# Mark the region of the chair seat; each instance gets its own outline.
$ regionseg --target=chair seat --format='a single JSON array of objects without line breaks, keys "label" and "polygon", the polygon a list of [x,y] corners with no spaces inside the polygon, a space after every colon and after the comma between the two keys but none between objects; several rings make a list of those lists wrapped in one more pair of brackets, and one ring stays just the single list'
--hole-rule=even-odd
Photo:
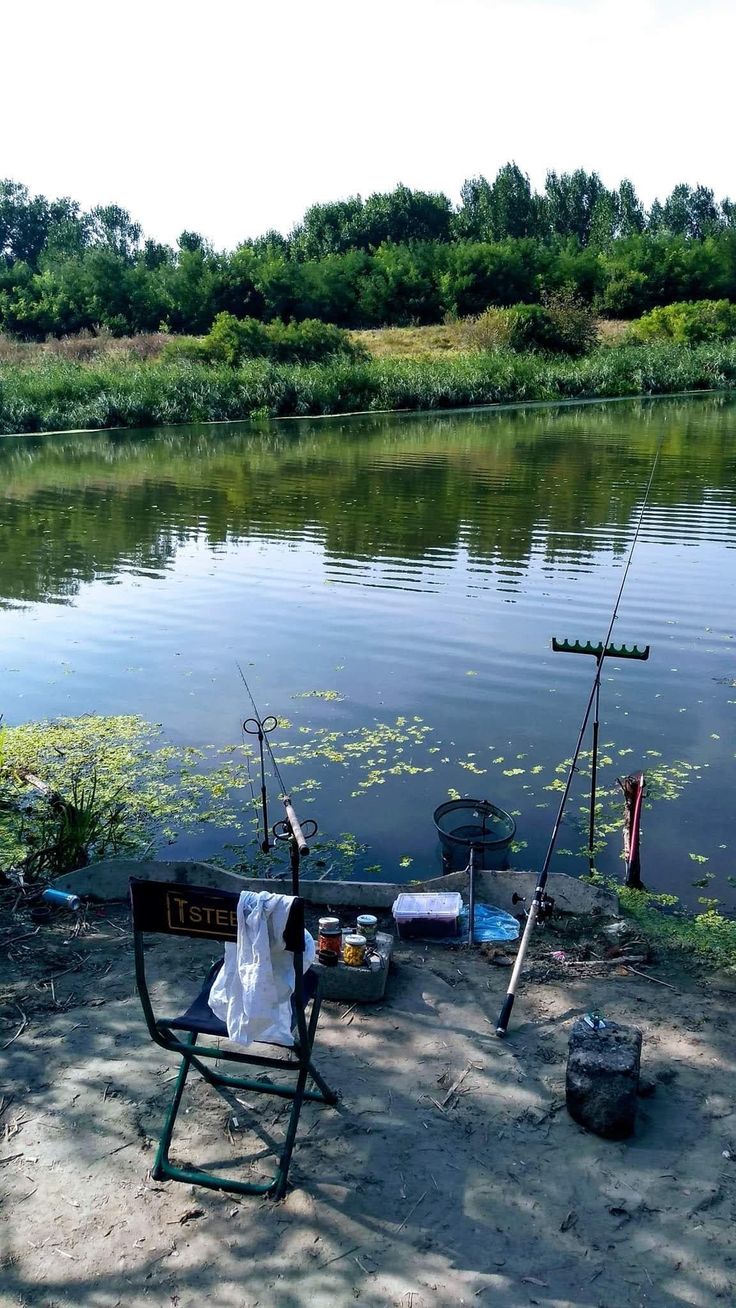
[{"label": "chair seat", "polygon": [[[215,962],[210,969],[199,993],[183,1014],[171,1019],[158,1019],[156,1026],[170,1030],[182,1030],[204,1034],[219,1038],[227,1038],[227,1029],[225,1024],[214,1014],[209,1006],[209,998],[213,984],[223,964],[223,958]],[[318,976],[310,967],[303,975],[304,1004],[313,1000],[317,990]],[[294,1006],[292,998],[292,1011]]]}]

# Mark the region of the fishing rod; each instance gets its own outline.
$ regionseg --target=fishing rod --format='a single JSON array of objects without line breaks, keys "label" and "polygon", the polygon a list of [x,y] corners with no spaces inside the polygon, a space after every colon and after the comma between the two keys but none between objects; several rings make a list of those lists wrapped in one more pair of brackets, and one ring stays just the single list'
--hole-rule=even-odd
[{"label": "fishing rod", "polygon": [[268,816],[268,806],[263,748],[265,744],[281,789],[281,799],[284,805],[286,817],[275,823],[271,831],[275,839],[289,842],[292,879],[292,893],[296,896],[299,892],[300,859],[310,853],[308,842],[317,832],[317,824],[312,818],[300,823],[293,806],[292,800],[270,744],[269,735],[278,725],[278,719],[272,715],[262,718],[240,664],[235,663],[250,700],[255,717],[243,721],[243,730],[258,737],[261,773],[261,796],[264,830],[264,838],[260,846],[264,854],[270,850]]},{"label": "fishing rod", "polygon": [[[261,843],[261,851],[268,854],[272,846],[269,841],[268,800],[265,782],[264,743],[267,739],[267,735],[277,727],[278,721],[273,715],[269,715],[263,719],[258,716],[246,719],[243,723],[243,730],[248,734],[257,736],[259,748],[261,785],[261,800],[264,838]],[[254,704],[254,712],[258,713]]]},{"label": "fishing rod", "polygon": [[604,661],[609,652],[609,644],[640,532],[663,441],[662,433],[655,455],[643,499],[641,509],[606,635],[600,646],[600,653],[596,660],[596,671],[586,706],[545,858],[539,875],[532,902],[527,913],[525,926],[504,1002],[497,1021],[496,1033],[500,1038],[506,1035],[515,997],[516,990],[536,922],[550,915],[554,902],[544,893],[551,862],[591,711],[600,693],[601,673]]}]

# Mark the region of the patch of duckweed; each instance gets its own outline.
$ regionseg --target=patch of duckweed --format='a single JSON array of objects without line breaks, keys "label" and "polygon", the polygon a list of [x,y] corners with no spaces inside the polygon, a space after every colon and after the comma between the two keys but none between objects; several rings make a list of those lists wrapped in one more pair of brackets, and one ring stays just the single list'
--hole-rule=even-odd
[{"label": "patch of duckweed", "polygon": [[[260,779],[251,742],[219,748],[193,748],[164,742],[162,728],[130,714],[105,717],[90,715],[0,729],[0,870],[18,864],[27,834],[28,788],[18,778],[23,769],[33,772],[66,797],[74,777],[94,775],[101,803],[124,802],[125,816],[112,850],[92,851],[93,858],[112,852],[135,856],[164,847],[186,833],[213,829],[228,836],[227,854],[231,861],[260,873],[288,863],[288,853],[282,845],[264,859],[260,852],[260,806],[257,800]],[[527,812],[556,806],[571,761],[547,765],[516,753],[525,766],[507,766],[504,754],[490,757],[493,747],[483,746],[485,766],[481,767],[473,750],[460,756],[419,716],[402,715],[347,729],[311,723],[294,727],[282,719],[271,743],[280,769],[286,770],[291,791],[306,807],[344,777],[351,800],[381,791],[381,804],[405,796],[409,805],[413,778],[429,776],[439,764],[447,768],[446,780],[453,782],[464,772],[476,777],[487,776],[494,766],[515,785]],[[621,827],[622,797],[615,778],[624,751],[608,740],[599,755],[595,855]],[[703,778],[708,764],[663,760],[657,751],[648,752],[646,805],[678,799],[683,789]],[[323,840],[321,833],[305,875],[349,876],[368,871],[363,862],[366,849],[353,837]],[[568,832],[578,834],[581,846],[556,851],[566,858],[587,854],[588,809],[583,797],[567,810]],[[584,783],[590,772],[590,752],[581,754],[577,770]],[[450,800],[463,797],[460,787],[443,786]],[[691,862],[708,863],[709,854],[692,852]],[[266,777],[272,799],[278,791],[275,777]],[[322,692],[305,692],[303,697],[322,698]],[[697,884],[703,889],[711,880],[711,873]],[[516,841],[514,853],[526,847],[526,842]]]},{"label": "patch of duckweed", "polygon": [[316,689],[312,689],[292,694],[291,699],[317,699],[325,701],[341,701],[346,698],[341,692],[331,689],[322,690]]}]

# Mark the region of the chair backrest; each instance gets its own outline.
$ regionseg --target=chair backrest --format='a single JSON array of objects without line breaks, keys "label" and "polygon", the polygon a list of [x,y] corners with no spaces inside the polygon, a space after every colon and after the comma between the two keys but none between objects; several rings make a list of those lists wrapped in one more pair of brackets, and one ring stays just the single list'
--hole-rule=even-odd
[{"label": "chair backrest", "polygon": [[[237,917],[238,893],[171,882],[162,882],[132,878],[129,883],[134,933],[160,933],[231,942],[237,941]],[[293,900],[283,934],[285,950],[292,952],[304,952],[304,901],[298,897]]]}]

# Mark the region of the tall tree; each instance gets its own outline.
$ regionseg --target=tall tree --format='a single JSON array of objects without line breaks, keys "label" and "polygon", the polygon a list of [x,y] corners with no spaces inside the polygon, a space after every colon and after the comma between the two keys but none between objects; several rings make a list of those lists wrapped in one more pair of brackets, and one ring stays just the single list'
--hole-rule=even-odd
[{"label": "tall tree", "polygon": [[400,183],[392,192],[372,194],[364,203],[361,219],[364,247],[376,249],[383,243],[389,241],[397,244],[414,241],[447,241],[450,235],[452,212],[452,207],[448,197],[441,193],[414,191]]},{"label": "tall tree", "polygon": [[648,213],[646,226],[649,233],[655,235],[660,233],[664,228],[664,211],[661,202],[655,198]]},{"label": "tall tree", "polygon": [[662,209],[662,229],[676,236],[681,236],[694,240],[702,240],[719,229],[720,215],[712,190],[703,186],[691,187],[684,183],[676,186],[666,200]]},{"label": "tall tree", "polygon": [[591,216],[588,237],[588,244],[594,249],[600,251],[609,250],[615,242],[618,233],[620,222],[620,214],[617,194],[606,190],[599,195],[595,202]]},{"label": "tall tree", "polygon": [[49,222],[49,204],[43,196],[31,196],[26,187],[9,179],[0,181],[0,255],[8,262],[19,260],[34,268],[48,236]]},{"label": "tall tree", "polygon": [[89,214],[89,230],[92,244],[117,255],[126,260],[131,260],[138,247],[142,234],[141,224],[133,221],[128,211],[115,204],[94,207]]},{"label": "tall tree", "polygon": [[508,237],[520,238],[532,236],[536,233],[538,216],[535,201],[528,176],[522,173],[516,163],[512,162],[503,166],[499,171],[490,189],[488,208],[491,227],[491,238],[499,240]]},{"label": "tall tree", "polygon": [[306,258],[317,258],[339,253],[364,243],[362,229],[363,201],[357,196],[337,202],[313,205],[308,208],[301,223],[292,234],[291,243],[296,252]]},{"label": "tall tree", "polygon": [[625,238],[630,236],[639,234],[644,231],[646,223],[644,208],[636,193],[633,183],[627,179],[623,179],[620,184],[618,192],[618,235]]},{"label": "tall tree", "polygon": [[462,239],[477,241],[489,240],[492,225],[491,208],[491,185],[483,175],[463,181],[460,192],[461,202],[459,210],[453,219],[453,231]]},{"label": "tall tree", "polygon": [[596,203],[606,190],[597,172],[589,173],[580,168],[571,173],[558,174],[552,171],[547,174],[545,189],[545,207],[547,220],[552,233],[561,237],[575,237],[583,246],[588,243],[592,219]]}]

